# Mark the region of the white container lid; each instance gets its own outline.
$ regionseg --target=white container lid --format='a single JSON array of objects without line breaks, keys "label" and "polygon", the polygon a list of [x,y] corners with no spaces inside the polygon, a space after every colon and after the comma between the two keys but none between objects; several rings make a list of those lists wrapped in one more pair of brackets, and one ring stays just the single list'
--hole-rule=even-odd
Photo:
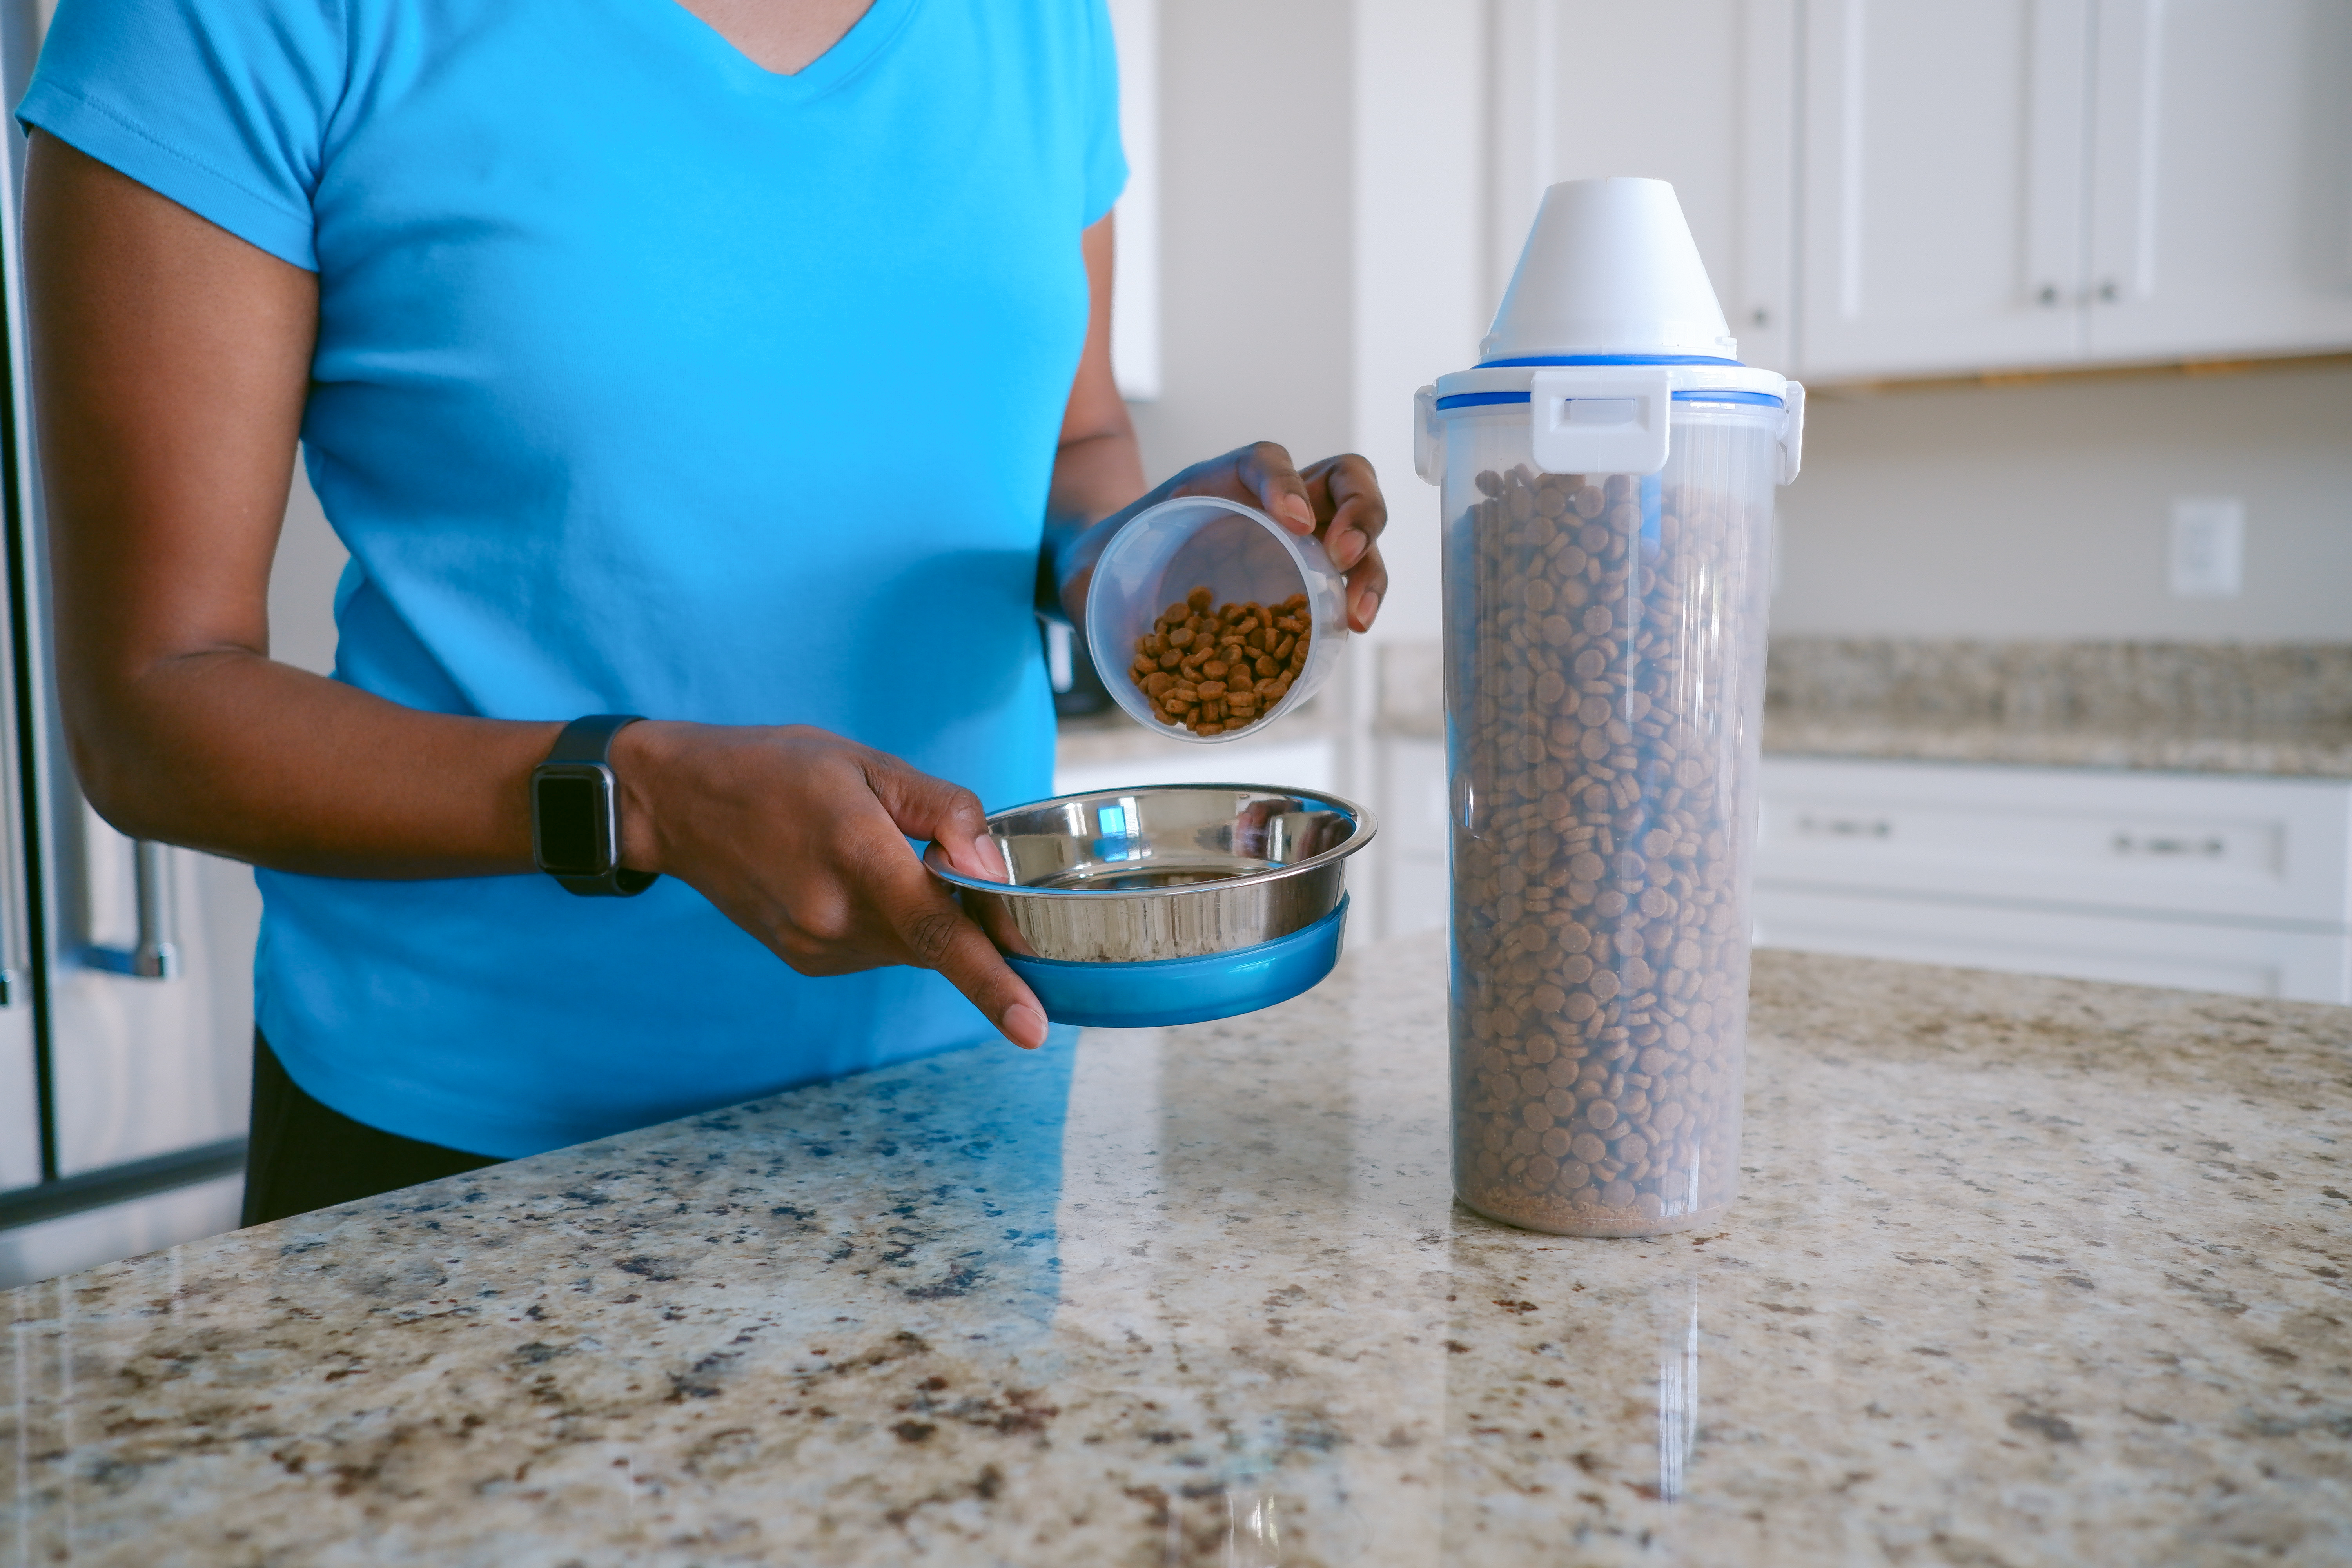
[{"label": "white container lid", "polygon": [[1655,178],[1608,177],[1561,183],[1547,189],[1507,293],[1480,351],[1481,363],[1620,356],[1688,357],[1737,363],[1737,347],[1671,184]]}]

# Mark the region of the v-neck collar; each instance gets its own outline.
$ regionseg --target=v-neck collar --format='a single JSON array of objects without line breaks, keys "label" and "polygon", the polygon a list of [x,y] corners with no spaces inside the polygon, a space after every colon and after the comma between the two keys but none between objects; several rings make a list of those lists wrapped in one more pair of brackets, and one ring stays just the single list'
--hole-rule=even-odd
[{"label": "v-neck collar", "polygon": [[723,34],[677,0],[627,0],[633,8],[643,7],[670,13],[671,26],[683,30],[703,54],[714,59],[731,81],[790,100],[804,100],[824,95],[851,79],[895,39],[921,0],[873,0],[865,13],[833,45],[797,73],[776,73],[760,65]]}]

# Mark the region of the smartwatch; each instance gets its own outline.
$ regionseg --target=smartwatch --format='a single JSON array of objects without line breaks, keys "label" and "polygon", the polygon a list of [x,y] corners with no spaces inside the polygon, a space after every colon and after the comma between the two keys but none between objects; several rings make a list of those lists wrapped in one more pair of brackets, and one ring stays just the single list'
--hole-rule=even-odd
[{"label": "smartwatch", "polygon": [[617,784],[608,760],[612,741],[618,731],[643,716],[604,714],[583,717],[567,725],[530,780],[535,865],[573,894],[584,896],[635,896],[657,880],[657,874],[626,869],[619,864],[621,843]]}]

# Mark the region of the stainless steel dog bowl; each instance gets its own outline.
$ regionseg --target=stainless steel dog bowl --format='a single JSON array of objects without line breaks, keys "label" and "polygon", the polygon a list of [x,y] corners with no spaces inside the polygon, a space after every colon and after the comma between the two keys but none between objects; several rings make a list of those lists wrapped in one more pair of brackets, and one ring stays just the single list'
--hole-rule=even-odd
[{"label": "stainless steel dog bowl", "polygon": [[1012,872],[1010,884],[972,879],[949,869],[937,844],[924,856],[930,873],[957,890],[964,908],[1008,954],[1055,961],[1105,963],[1143,963],[1225,953],[1293,935],[1334,912],[1344,895],[1344,860],[1375,836],[1370,813],[1335,796],[1252,784],[1151,785],[1066,796],[1013,808],[989,817],[988,828]]}]

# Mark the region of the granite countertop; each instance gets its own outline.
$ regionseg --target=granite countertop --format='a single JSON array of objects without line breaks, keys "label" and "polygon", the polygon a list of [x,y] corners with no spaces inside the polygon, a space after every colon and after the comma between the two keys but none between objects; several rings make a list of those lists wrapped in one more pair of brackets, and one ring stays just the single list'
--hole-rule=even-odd
[{"label": "granite countertop", "polygon": [[2205,733],[2169,723],[2100,728],[2069,724],[1966,721],[1864,710],[1851,712],[1767,710],[1762,745],[1768,754],[2188,772],[2352,779],[2352,729],[2296,726]]},{"label": "granite countertop", "polygon": [[1767,752],[1825,756],[2352,778],[2352,645],[2003,641],[1784,637],[1771,643],[1764,740]]},{"label": "granite countertop", "polygon": [[2323,1563],[2352,1557],[2352,1010],[1767,952],[1758,956],[1744,1195],[1721,1226],[1649,1241],[1586,1242],[1507,1230],[1452,1205],[1446,1168],[1443,947],[1425,935],[1360,951],[1307,997],[1233,1023],[949,1055],[133,1260],[3,1296],[0,1561],[15,1563],[1017,1563],[1024,1565]]}]

